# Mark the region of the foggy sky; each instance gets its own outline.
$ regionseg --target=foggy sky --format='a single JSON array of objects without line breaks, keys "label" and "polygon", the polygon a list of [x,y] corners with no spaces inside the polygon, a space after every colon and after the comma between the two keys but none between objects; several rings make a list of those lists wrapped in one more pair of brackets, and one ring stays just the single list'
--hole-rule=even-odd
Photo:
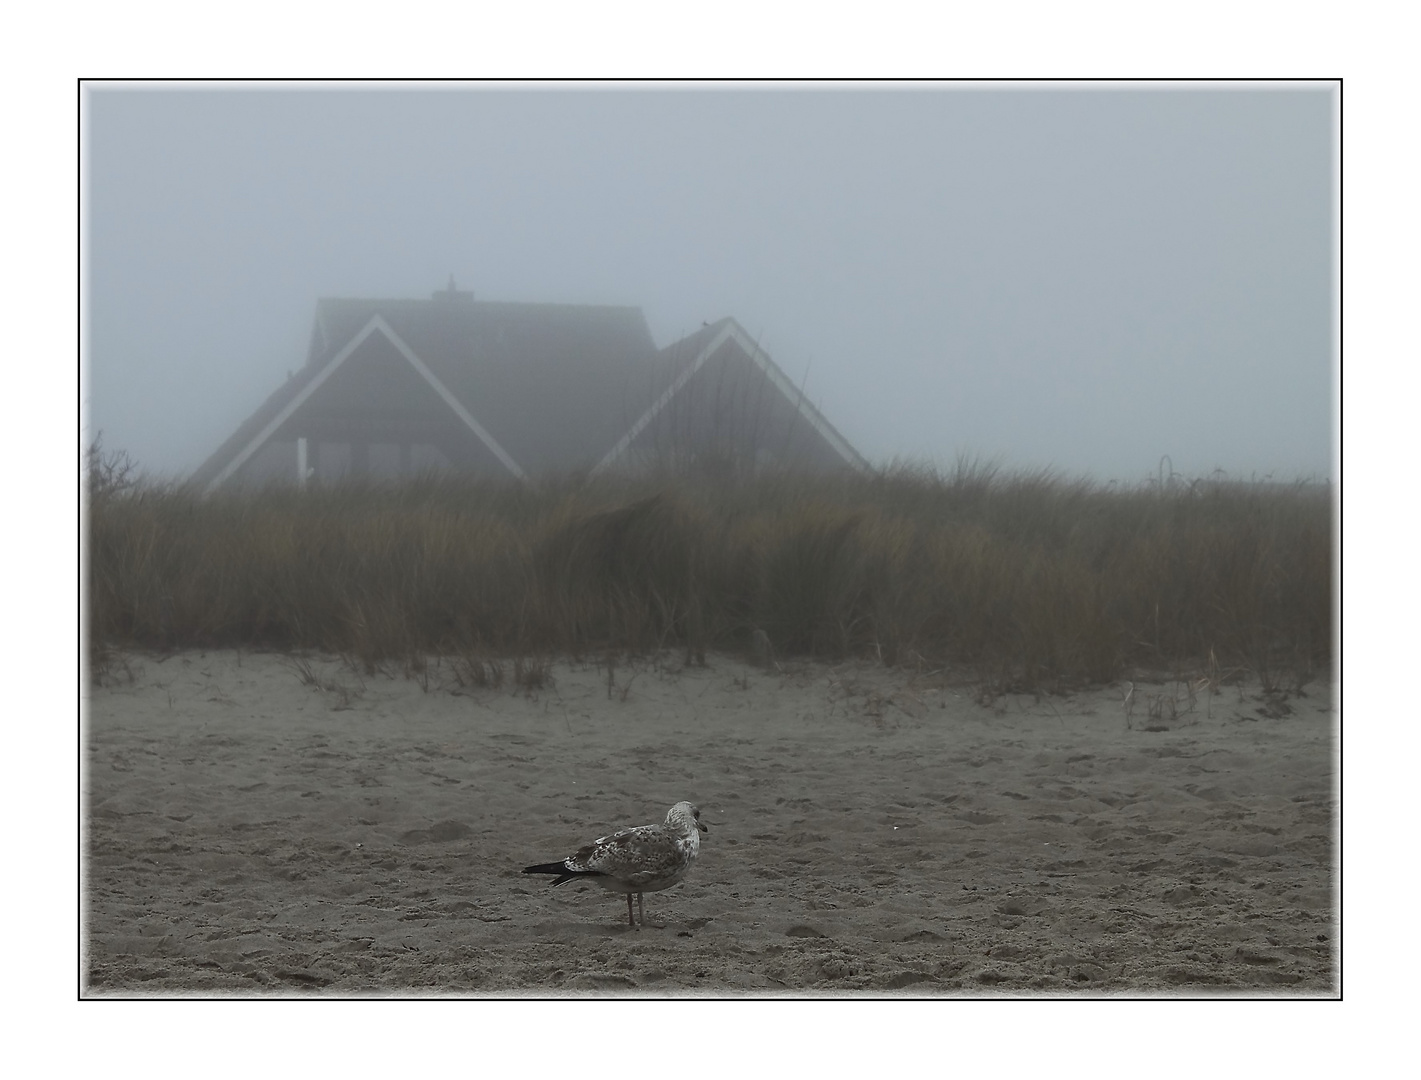
[{"label": "foggy sky", "polygon": [[1152,476],[1163,454],[1184,475],[1326,476],[1332,473],[1333,104],[1331,89],[940,88],[936,89],[98,90],[88,96],[88,429],[159,476],[189,473],[304,361],[317,297],[425,298],[453,277],[480,299],[639,305],[659,347],[721,316],[734,315],[862,453],[879,465],[897,457],[949,466],[960,453],[1106,480]]}]

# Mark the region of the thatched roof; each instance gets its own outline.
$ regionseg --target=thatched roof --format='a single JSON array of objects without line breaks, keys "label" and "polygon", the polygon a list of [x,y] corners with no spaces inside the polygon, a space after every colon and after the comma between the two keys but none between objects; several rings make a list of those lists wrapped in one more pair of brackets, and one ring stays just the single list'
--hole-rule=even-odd
[{"label": "thatched roof", "polygon": [[[608,467],[641,454],[672,430],[671,417],[688,415],[684,406],[701,391],[710,371],[717,372],[723,390],[729,372],[740,399],[756,402],[757,422],[771,415],[778,428],[803,430],[791,440],[809,460],[863,467],[863,460],[732,319],[721,320],[657,351],[640,308],[477,301],[452,289],[427,300],[320,299],[306,363],[241,425],[190,478],[200,490],[211,491],[234,475],[268,442],[300,433],[301,417],[331,394],[341,367],[377,344],[384,350],[377,361],[423,393],[426,405],[483,443],[490,464],[520,478],[553,471]],[[767,395],[778,402],[771,410],[762,408]],[[377,411],[380,399],[374,395],[366,408]]]}]

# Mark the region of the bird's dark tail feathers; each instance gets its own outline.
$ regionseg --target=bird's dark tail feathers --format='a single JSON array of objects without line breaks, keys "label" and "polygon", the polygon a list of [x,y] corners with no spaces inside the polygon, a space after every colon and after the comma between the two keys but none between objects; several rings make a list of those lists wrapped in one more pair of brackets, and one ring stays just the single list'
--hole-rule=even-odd
[{"label": "bird's dark tail feathers", "polygon": [[559,875],[552,883],[554,887],[581,876],[598,876],[595,871],[570,871],[564,863],[559,862],[531,866],[524,868],[523,873],[528,874],[542,874]]}]

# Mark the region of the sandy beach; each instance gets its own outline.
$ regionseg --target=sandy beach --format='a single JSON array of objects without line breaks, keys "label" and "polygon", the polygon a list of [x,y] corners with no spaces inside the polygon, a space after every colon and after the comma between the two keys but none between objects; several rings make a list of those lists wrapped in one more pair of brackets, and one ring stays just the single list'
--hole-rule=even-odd
[{"label": "sandy beach", "polygon": [[[550,684],[532,691],[461,686],[447,662],[367,674],[336,659],[224,651],[125,656],[89,695],[84,736],[83,991],[87,996],[292,995],[1269,995],[1334,996],[1338,993],[1336,718],[1325,682],[1278,703],[1248,683],[1194,696],[1179,682],[1138,682],[1129,718],[1122,684],[1067,696],[983,698],[961,681],[865,665],[756,667],[722,655],[688,668],[676,657],[617,664],[556,662]],[[685,882],[645,898],[646,928],[629,928],[622,896],[575,882],[559,888],[520,872],[620,827],[657,821],[680,799],[696,802],[711,829]]]}]

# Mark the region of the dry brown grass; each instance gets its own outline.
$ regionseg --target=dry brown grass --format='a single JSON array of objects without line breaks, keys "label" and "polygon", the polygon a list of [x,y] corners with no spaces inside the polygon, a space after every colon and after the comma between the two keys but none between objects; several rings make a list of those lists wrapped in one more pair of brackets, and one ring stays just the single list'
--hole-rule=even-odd
[{"label": "dry brown grass", "polygon": [[455,675],[470,685],[533,685],[547,677],[546,660],[504,665],[495,658],[684,651],[687,663],[703,659],[706,649],[771,650],[776,658],[870,656],[886,663],[959,668],[999,690],[1110,681],[1131,668],[1200,672],[1247,667],[1271,685],[1303,680],[1331,663],[1331,501],[1326,487],[1209,483],[1123,490],[966,464],[946,476],[908,469],[835,477],[771,476],[735,483],[680,478],[550,480],[532,487],[433,477],[399,486],[358,485],[223,493],[204,500],[182,490],[131,482],[90,489],[91,656],[115,647],[232,646],[339,652],[370,668],[390,660],[409,667],[425,654],[453,657]]}]

